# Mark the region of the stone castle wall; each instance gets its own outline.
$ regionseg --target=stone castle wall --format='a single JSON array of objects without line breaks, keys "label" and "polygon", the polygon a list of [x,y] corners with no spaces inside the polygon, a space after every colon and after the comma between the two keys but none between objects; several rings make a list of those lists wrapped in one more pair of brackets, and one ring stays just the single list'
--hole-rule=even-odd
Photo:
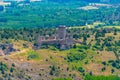
[{"label": "stone castle wall", "polygon": [[38,47],[41,47],[43,43],[44,44],[60,44],[62,48],[62,49],[67,48],[69,48],[73,43],[72,37],[69,35],[67,35],[66,28],[65,26],[61,26],[58,28],[57,35],[58,36],[39,36],[37,41],[38,45]]}]

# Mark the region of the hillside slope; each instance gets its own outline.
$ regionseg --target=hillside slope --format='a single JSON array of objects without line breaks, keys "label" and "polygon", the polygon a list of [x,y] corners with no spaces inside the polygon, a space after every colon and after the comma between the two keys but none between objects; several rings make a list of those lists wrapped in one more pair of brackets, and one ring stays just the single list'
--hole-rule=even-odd
[{"label": "hillside slope", "polygon": [[[2,38],[1,41],[6,42],[8,42],[14,44],[14,48],[18,50],[17,52],[14,52],[9,55],[1,56],[0,57],[0,66],[2,66],[2,68],[0,68],[0,72],[1,72],[0,78],[4,79],[27,80],[25,79],[32,80],[50,80],[60,78],[68,78],[68,80],[76,79],[79,80],[85,80],[83,79],[89,80],[88,77],[93,78],[89,76],[91,76],[100,78],[102,74],[105,79],[107,75],[108,80],[109,80],[109,76],[114,76],[113,78],[116,80],[116,78],[119,80],[119,78],[115,76],[120,76],[120,64],[119,59],[120,57],[116,54],[114,53],[118,53],[120,48],[120,29],[112,28],[99,29],[91,28],[82,28],[76,27],[78,28],[71,28],[67,30],[69,32],[73,34],[73,38],[78,41],[73,47],[67,50],[61,50],[55,47],[55,45],[45,45],[43,46],[48,46],[41,49],[35,50],[32,49],[33,42],[35,42],[34,37],[36,36],[36,32],[38,33],[39,31],[44,34],[50,34],[51,32],[54,33],[55,29],[51,28],[52,29],[42,29],[43,32],[41,32],[41,29],[30,29],[32,30],[22,29],[21,31],[17,31],[17,33],[16,37],[12,37],[13,34],[11,34],[12,39],[9,37]],[[10,32],[14,32],[10,29],[6,30],[10,33]],[[23,35],[29,36],[25,38],[24,37]],[[6,33],[6,31],[2,31],[2,33]],[[27,33],[28,35],[25,34]],[[33,40],[32,42],[30,41]]]}]

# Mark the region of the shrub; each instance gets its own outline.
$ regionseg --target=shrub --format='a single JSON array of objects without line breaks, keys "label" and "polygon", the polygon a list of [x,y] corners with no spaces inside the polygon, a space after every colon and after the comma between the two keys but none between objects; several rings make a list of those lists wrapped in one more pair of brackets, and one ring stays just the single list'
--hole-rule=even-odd
[{"label": "shrub", "polygon": [[11,74],[14,70],[14,68],[12,66],[10,69]]},{"label": "shrub", "polygon": [[80,68],[79,66],[78,71],[83,73],[85,71],[81,66]]},{"label": "shrub", "polygon": [[114,69],[111,69],[111,73],[114,73]]},{"label": "shrub", "polygon": [[105,60],[104,62],[102,62],[103,65],[107,65],[106,64]]},{"label": "shrub", "polygon": [[104,66],[101,70],[101,71],[105,71],[106,69]]},{"label": "shrub", "polygon": [[74,61],[83,60],[87,55],[85,53],[81,53],[77,52],[79,53],[70,53],[67,57],[68,61],[70,62]]}]

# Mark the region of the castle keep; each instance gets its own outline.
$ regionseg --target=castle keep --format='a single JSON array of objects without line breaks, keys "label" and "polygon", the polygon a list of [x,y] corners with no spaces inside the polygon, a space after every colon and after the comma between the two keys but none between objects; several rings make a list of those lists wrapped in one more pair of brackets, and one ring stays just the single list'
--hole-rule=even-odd
[{"label": "castle keep", "polygon": [[66,28],[66,26],[59,26],[59,28],[58,28],[56,36],[48,36],[50,35],[46,36],[38,36],[38,38],[37,42],[38,46],[35,47],[34,45],[35,50],[36,49],[41,48],[43,44],[52,45],[58,45],[60,49],[68,49],[73,45],[73,41],[71,36],[67,33]]}]

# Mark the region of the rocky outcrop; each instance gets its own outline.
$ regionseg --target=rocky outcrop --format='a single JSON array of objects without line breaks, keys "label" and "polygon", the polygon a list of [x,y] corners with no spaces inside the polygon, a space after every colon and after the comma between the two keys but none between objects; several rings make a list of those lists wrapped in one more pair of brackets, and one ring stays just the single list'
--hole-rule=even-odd
[{"label": "rocky outcrop", "polygon": [[17,50],[13,48],[13,44],[0,44],[0,56],[7,55],[11,53],[12,52],[16,51]]}]

